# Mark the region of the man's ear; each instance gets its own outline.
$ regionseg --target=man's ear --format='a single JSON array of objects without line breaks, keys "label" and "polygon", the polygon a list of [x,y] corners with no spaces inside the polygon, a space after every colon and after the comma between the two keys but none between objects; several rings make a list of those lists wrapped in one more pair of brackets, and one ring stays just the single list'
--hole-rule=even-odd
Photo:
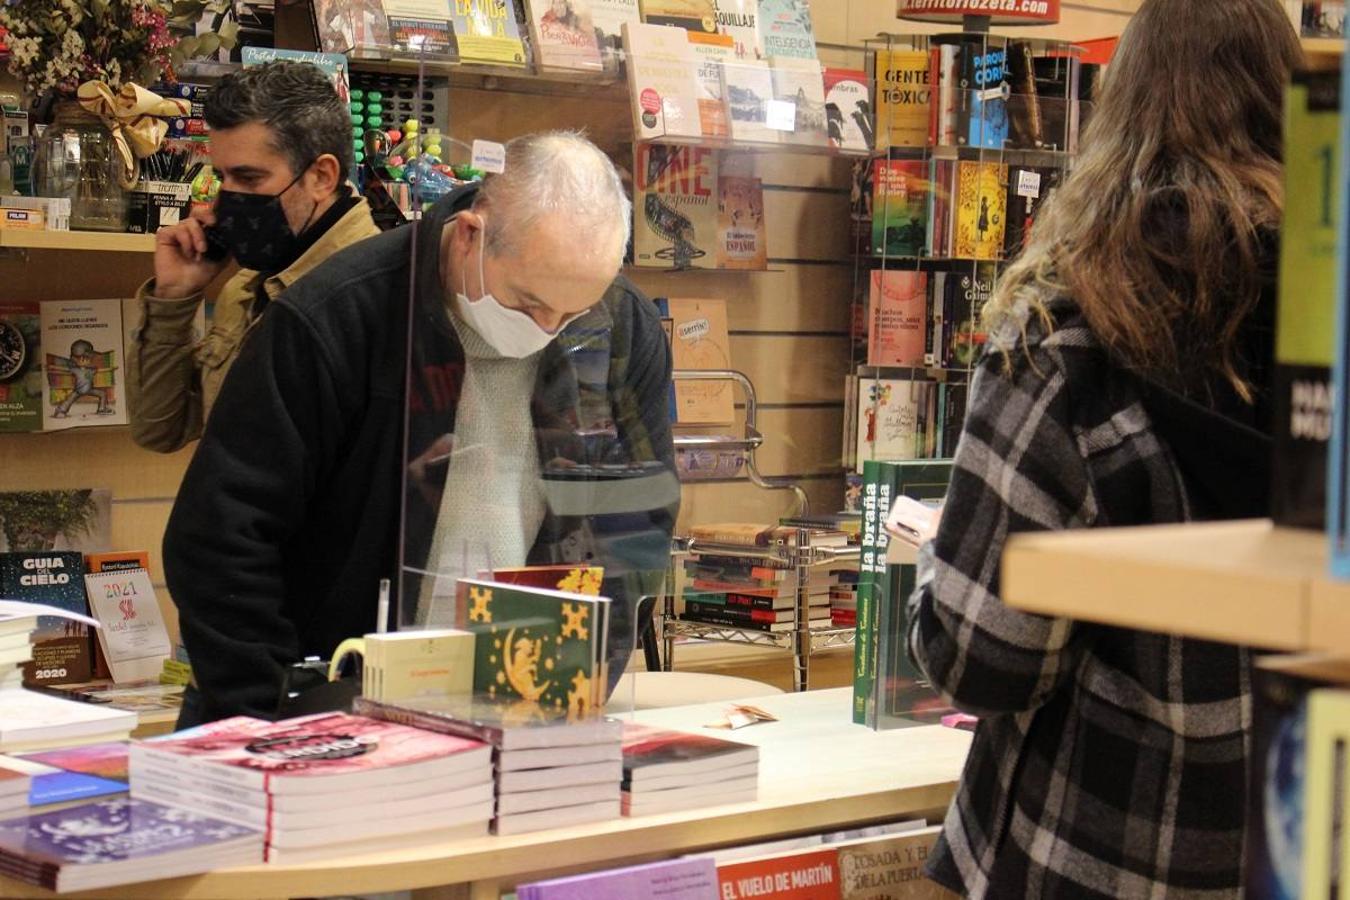
[{"label": "man's ear", "polygon": [[460,253],[464,253],[477,237],[479,232],[483,229],[485,224],[482,216],[471,210],[466,210],[455,215],[453,237],[454,245]]},{"label": "man's ear", "polygon": [[309,179],[311,186],[312,200],[320,201],[330,196],[340,188],[344,182],[346,177],[336,156],[329,154],[322,154],[310,168]]}]

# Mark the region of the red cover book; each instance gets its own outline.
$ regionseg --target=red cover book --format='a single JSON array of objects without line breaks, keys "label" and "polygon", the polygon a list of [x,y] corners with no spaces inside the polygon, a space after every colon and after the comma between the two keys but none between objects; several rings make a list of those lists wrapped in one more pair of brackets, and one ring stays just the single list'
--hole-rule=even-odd
[{"label": "red cover book", "polygon": [[872,270],[870,284],[870,322],[868,346],[868,366],[922,366],[924,361],[927,287],[927,273],[916,271]]},{"label": "red cover book", "polygon": [[539,589],[556,590],[599,597],[604,576],[603,567],[562,564],[500,569],[480,573],[480,578],[505,584]]},{"label": "red cover book", "polygon": [[837,850],[832,849],[808,850],[794,854],[730,863],[718,867],[720,897],[738,900],[755,897],[771,897],[775,900],[836,900],[842,896]]},{"label": "red cover book", "polygon": [[872,148],[874,141],[873,108],[870,86],[873,82],[864,71],[826,67],[823,71],[827,121],[830,146],[842,149],[864,151]]},{"label": "red cover book", "polygon": [[345,789],[367,789],[469,770],[477,766],[490,768],[490,749],[482,742],[343,713],[326,713],[273,723],[248,717],[231,718],[163,739],[134,743],[131,748],[132,768],[165,769],[231,783],[274,794],[316,794]]},{"label": "red cover book", "polygon": [[758,762],[759,747],[701,734],[661,729],[625,722],[623,728],[623,764],[625,789],[641,787],[644,780],[687,774],[690,778]]}]

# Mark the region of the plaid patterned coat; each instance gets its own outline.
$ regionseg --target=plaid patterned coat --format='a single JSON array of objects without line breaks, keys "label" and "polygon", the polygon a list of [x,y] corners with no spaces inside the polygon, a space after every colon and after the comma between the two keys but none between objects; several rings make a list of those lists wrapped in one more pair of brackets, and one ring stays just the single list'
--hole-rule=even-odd
[{"label": "plaid patterned coat", "polygon": [[[1155,432],[1137,380],[1112,364],[1075,307],[1062,301],[1051,307],[1057,326],[1048,336],[1035,323],[1012,355],[1014,370],[1005,375],[1001,354],[987,352],[974,376],[969,408],[939,533],[920,555],[918,588],[908,602],[908,650],[944,696],[981,719],[958,792],[949,810],[941,842],[929,864],[930,877],[974,898],[1231,898],[1240,892],[1250,699],[1247,649],[1027,614],[1005,607],[999,599],[1001,557],[1008,535],[1024,531],[1181,522],[1194,516],[1177,458]],[[992,336],[1001,347],[1022,341],[1015,329]]]}]

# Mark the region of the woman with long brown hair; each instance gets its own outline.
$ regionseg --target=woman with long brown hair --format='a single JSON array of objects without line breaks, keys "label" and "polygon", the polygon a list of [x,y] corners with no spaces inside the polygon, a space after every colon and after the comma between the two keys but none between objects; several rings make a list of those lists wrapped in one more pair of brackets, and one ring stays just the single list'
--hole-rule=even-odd
[{"label": "woman with long brown hair", "polygon": [[1102,85],[1079,163],[1037,220],[1028,248],[1004,275],[985,314],[991,340],[974,376],[969,409],[940,526],[921,552],[919,586],[908,607],[910,651],[943,695],[981,717],[966,769],[928,873],[936,880],[971,897],[1041,898],[1234,897],[1240,892],[1250,700],[1246,649],[1016,612],[1000,602],[1000,561],[1009,534],[1026,531],[1177,522],[1265,512],[1276,242],[1282,206],[1281,121],[1283,89],[1302,52],[1278,0],[1146,0],[1128,25]]}]

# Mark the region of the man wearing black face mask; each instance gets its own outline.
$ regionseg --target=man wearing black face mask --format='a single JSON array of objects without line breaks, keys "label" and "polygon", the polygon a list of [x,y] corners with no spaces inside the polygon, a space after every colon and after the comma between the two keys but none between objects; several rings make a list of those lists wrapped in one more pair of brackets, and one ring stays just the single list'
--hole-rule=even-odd
[{"label": "man wearing black face mask", "polygon": [[[223,78],[209,96],[203,113],[211,130],[211,162],[223,181],[215,207],[157,232],[154,276],[138,293],[143,320],[129,354],[128,395],[133,439],[144,448],[169,453],[198,438],[230,365],[270,301],[337,251],[378,232],[365,200],[356,195],[345,179],[354,164],[349,112],[326,76],[309,64],[277,61]],[[221,288],[208,332],[200,343],[195,341],[191,326],[206,289],[233,261],[241,270]],[[208,229],[227,255],[208,252]]]}]

